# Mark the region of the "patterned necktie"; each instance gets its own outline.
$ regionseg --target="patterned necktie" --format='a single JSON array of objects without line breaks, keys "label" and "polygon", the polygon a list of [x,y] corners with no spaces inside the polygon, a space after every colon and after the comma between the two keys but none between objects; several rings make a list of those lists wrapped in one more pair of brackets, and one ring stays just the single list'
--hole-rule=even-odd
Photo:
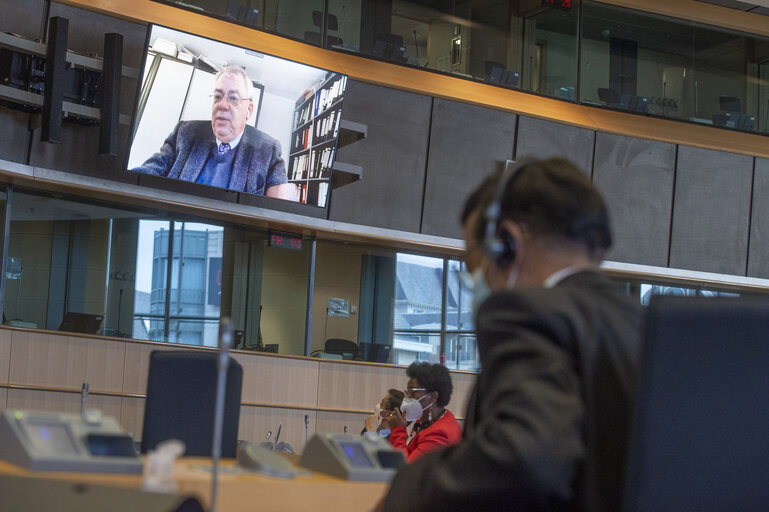
[{"label": "patterned necktie", "polygon": [[224,154],[231,150],[229,143],[221,143],[219,147],[219,152],[220,154]]}]

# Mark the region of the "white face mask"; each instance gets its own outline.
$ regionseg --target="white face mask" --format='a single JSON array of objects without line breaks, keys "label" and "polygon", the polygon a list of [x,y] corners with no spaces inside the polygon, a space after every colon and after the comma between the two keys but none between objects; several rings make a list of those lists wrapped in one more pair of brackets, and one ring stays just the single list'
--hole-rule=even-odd
[{"label": "white face mask", "polygon": [[432,402],[425,407],[422,407],[420,400],[431,395],[427,394],[418,399],[408,398],[404,398],[400,408],[403,413],[406,420],[412,422],[421,418],[424,411],[434,403]]},{"label": "white face mask", "polygon": [[374,412],[374,413],[376,416],[381,418],[381,414],[382,410],[379,402],[375,405]]}]

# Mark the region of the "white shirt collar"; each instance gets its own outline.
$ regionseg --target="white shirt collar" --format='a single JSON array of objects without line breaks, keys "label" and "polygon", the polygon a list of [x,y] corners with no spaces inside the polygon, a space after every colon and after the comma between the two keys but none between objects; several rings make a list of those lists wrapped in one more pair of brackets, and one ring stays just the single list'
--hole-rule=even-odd
[{"label": "white shirt collar", "polygon": [[545,280],[544,285],[545,288],[553,288],[560,282],[566,278],[574,274],[585,270],[585,268],[580,266],[570,266],[559,270],[552,274]]},{"label": "white shirt collar", "polygon": [[[229,142],[230,148],[230,150],[234,150],[236,148],[240,141],[245,131],[244,129],[236,138]],[[219,147],[222,143],[221,139],[216,138],[217,148],[218,151]]]}]

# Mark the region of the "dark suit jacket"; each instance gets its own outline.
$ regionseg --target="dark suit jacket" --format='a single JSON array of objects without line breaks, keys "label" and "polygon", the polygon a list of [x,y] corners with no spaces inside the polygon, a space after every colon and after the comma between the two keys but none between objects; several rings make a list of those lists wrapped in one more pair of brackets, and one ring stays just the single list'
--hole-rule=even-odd
[{"label": "dark suit jacket", "polygon": [[[216,144],[210,121],[182,121],[177,124],[173,132],[168,136],[160,150],[139,167],[132,170],[192,182],[196,181]],[[285,164],[281,156],[281,148],[279,142],[265,133],[246,125],[242,139],[237,147],[228,189],[256,194],[264,194],[266,188],[287,182]]]},{"label": "dark suit jacket", "polygon": [[639,362],[641,309],[636,300],[622,294],[615,283],[595,272],[580,272],[566,278],[554,288],[517,289],[492,295],[480,307],[476,328],[482,370],[468,411],[463,440],[458,444],[429,454],[399,470],[384,503],[386,510],[408,511],[443,510],[461,511],[500,510],[541,511],[574,510],[604,512],[620,510],[629,431]]}]

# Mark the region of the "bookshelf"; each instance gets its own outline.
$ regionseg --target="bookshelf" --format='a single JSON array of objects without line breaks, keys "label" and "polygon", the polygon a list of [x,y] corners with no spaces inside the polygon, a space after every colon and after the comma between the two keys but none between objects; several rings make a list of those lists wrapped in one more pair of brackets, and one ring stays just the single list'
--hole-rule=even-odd
[{"label": "bookshelf", "polygon": [[302,94],[295,105],[288,172],[289,182],[297,185],[301,202],[325,207],[331,181],[332,167],[337,147],[337,143],[340,132],[342,105],[347,79],[345,75],[330,73],[318,86]]}]

